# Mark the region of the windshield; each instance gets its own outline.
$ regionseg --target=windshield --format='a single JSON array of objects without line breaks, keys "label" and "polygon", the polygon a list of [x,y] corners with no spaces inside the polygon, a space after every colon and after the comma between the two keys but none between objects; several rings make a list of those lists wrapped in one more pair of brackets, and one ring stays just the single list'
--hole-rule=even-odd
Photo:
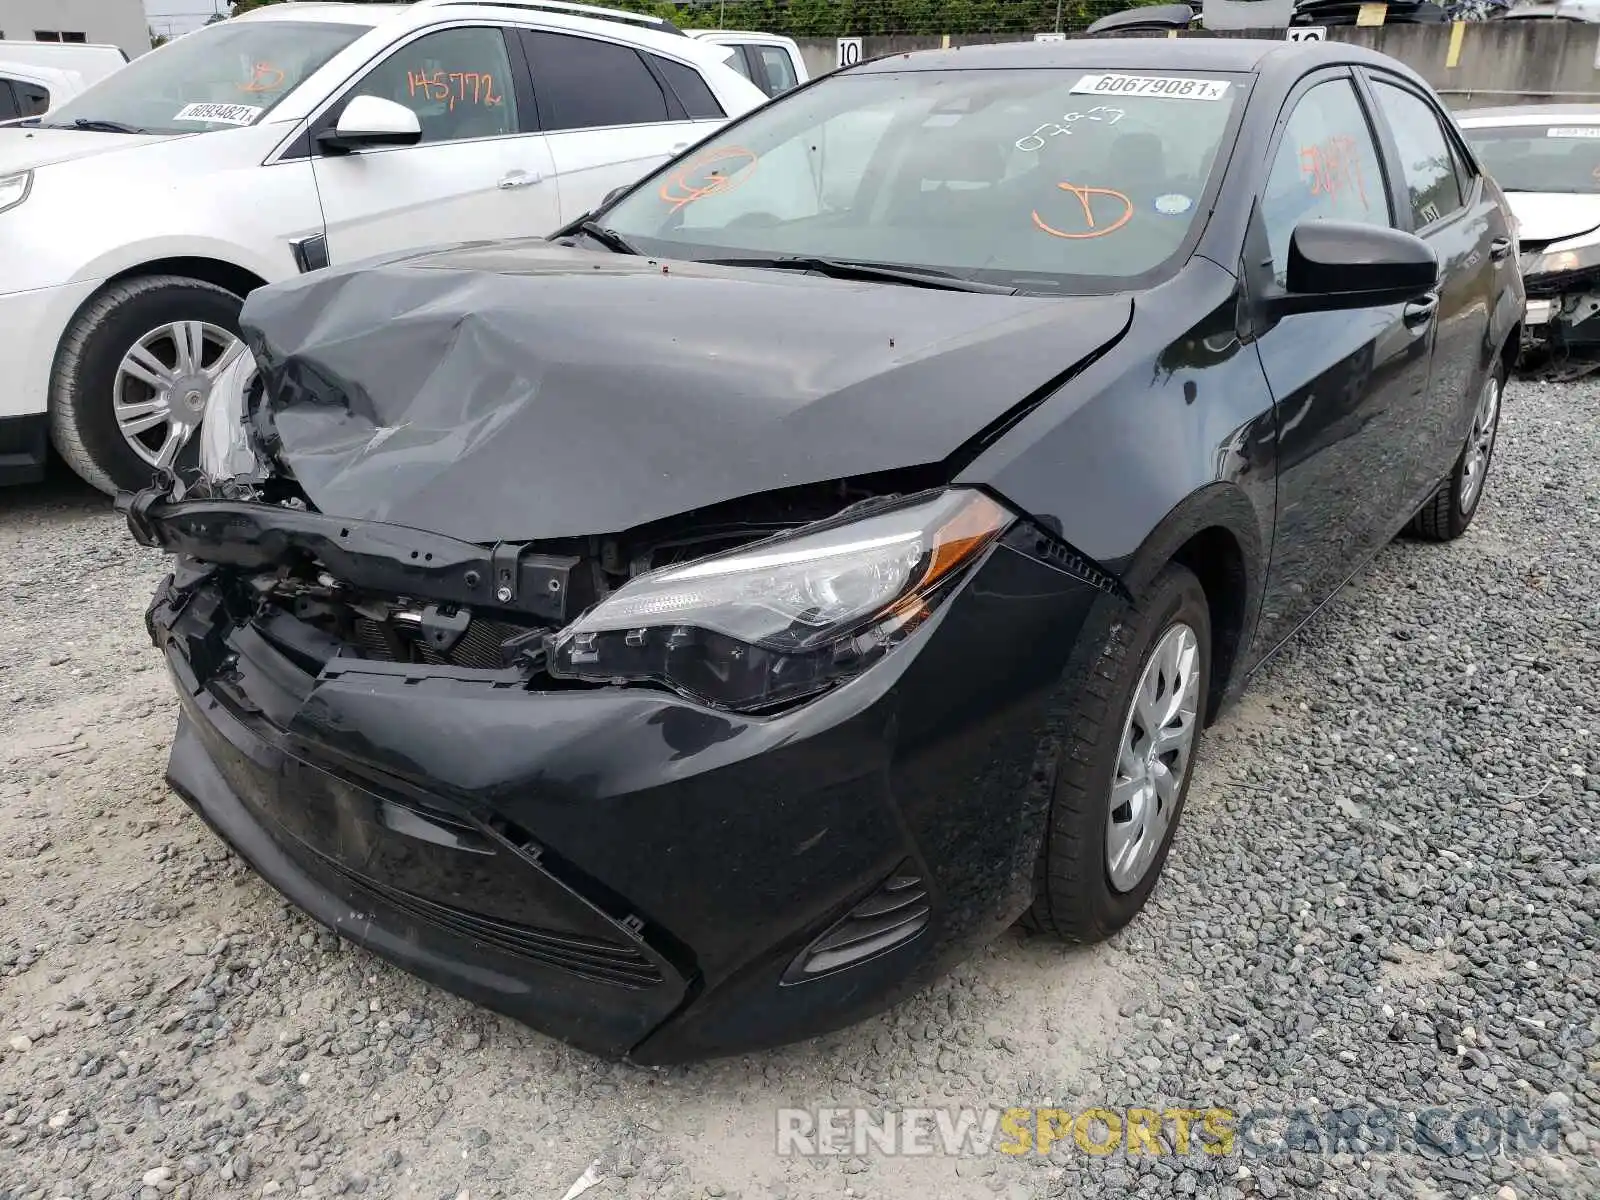
[{"label": "windshield", "polygon": [[1554,124],[1471,128],[1462,130],[1490,176],[1506,191],[1600,194],[1600,125],[1566,125]]},{"label": "windshield", "polygon": [[70,128],[81,123],[115,123],[143,133],[193,133],[254,124],[336,53],[368,31],[368,26],[311,22],[266,20],[218,22],[136,59],[54,111],[41,123],[45,126]]},{"label": "windshield", "polygon": [[1201,213],[1207,185],[1244,86],[1231,76],[1086,73],[1074,70],[973,70],[842,75],[775,102],[662,171],[602,215],[600,222],[646,252],[679,258],[722,259],[806,256],[931,269],[1027,291],[1061,292],[1109,290],[1162,267],[1180,251]]}]

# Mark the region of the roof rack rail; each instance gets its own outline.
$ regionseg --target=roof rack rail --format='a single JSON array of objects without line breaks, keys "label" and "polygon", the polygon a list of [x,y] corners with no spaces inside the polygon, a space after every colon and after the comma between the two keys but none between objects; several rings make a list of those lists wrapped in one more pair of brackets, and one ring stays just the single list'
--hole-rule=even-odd
[{"label": "roof rack rail", "polygon": [[683,31],[670,21],[652,15],[571,2],[567,0],[416,0],[416,7],[445,7],[471,4],[495,7],[554,12],[603,20],[609,20],[654,29],[661,32],[683,35]]}]

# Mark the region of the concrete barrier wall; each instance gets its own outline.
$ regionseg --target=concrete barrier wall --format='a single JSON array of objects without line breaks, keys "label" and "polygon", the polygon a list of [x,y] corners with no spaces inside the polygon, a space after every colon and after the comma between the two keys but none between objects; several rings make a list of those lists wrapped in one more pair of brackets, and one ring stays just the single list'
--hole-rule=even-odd
[{"label": "concrete barrier wall", "polygon": [[[1401,60],[1428,80],[1457,109],[1495,105],[1559,102],[1600,103],[1600,26],[1557,21],[1476,23],[1333,28],[1329,32],[1330,39],[1360,43]],[[941,46],[945,40],[938,36],[864,37],[864,58]],[[807,67],[814,76],[835,69],[837,43],[832,39],[800,39]],[[1197,32],[1180,36],[1255,36],[1283,40],[1283,30]],[[1019,40],[1008,36],[952,36],[947,41],[952,47]]]}]

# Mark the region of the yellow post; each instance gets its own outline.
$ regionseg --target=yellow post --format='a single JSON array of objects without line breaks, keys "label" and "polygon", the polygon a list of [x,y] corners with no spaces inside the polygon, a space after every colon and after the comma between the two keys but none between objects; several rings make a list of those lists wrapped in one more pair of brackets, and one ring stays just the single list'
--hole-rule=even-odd
[{"label": "yellow post", "polygon": [[947,34],[942,35],[941,49],[949,49],[950,45],[950,35],[946,33]]},{"label": "yellow post", "polygon": [[1465,21],[1455,21],[1452,26],[1452,30],[1448,48],[1446,65],[1447,69],[1454,69],[1459,63],[1464,36]]}]

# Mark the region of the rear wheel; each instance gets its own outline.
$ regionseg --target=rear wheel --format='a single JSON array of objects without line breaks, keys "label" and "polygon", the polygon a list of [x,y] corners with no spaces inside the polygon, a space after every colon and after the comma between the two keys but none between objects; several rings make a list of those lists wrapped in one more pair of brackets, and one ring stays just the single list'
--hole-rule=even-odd
[{"label": "rear wheel", "polygon": [[1452,540],[1462,535],[1470,525],[1481,501],[1497,438],[1504,379],[1504,362],[1497,362],[1482,387],[1467,442],[1447,479],[1417,513],[1407,527],[1407,533],[1428,540],[1441,541]]},{"label": "rear wheel", "polygon": [[243,350],[238,321],[242,298],[204,281],[174,276],[148,276],[115,283],[94,297],[78,314],[63,339],[54,365],[50,403],[52,437],[59,453],[80,476],[105,493],[147,485],[158,468],[190,466],[196,457],[195,437],[217,378]]},{"label": "rear wheel", "polygon": [[1142,909],[1160,875],[1182,812],[1205,719],[1211,660],[1210,608],[1198,579],[1182,565],[1170,564],[1157,575],[1132,607],[1108,621],[1092,662],[1072,686],[1062,723],[1045,838],[1037,870],[1034,902],[1025,920],[1029,926],[1073,942],[1099,941],[1123,927]]}]

